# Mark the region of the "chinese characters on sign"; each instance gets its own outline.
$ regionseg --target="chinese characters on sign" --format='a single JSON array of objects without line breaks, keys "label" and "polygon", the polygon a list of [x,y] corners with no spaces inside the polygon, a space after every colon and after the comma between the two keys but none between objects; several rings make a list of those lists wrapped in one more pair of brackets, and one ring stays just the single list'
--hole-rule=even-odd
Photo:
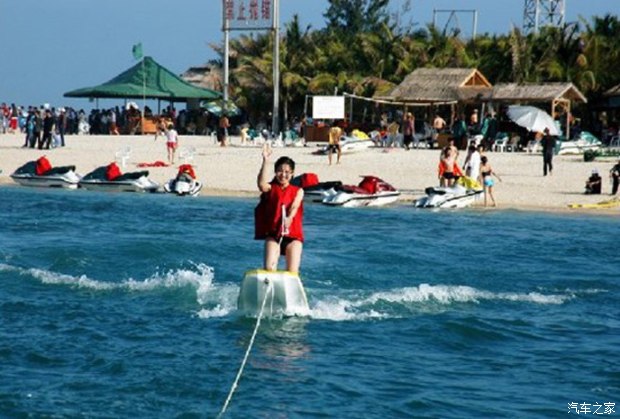
[{"label": "chinese characters on sign", "polygon": [[224,0],[224,17],[229,23],[231,29],[235,29],[262,28],[270,26],[273,13],[273,0]]},{"label": "chinese characters on sign", "polygon": [[615,403],[610,402],[601,404],[597,402],[598,403],[585,403],[569,402],[568,405],[568,413],[588,415],[588,414],[597,415],[610,415],[615,413],[614,406],[615,408]]}]

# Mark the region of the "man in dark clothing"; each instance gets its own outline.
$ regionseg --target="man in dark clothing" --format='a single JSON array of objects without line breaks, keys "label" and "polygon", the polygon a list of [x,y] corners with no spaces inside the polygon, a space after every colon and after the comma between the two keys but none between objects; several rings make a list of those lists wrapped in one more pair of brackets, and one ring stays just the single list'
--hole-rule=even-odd
[{"label": "man in dark clothing", "polygon": [[65,146],[65,140],[64,136],[66,131],[67,121],[66,115],[66,111],[64,108],[60,108],[56,123],[57,132],[60,137],[60,146],[63,147]]},{"label": "man in dark clothing", "polygon": [[554,137],[550,135],[548,127],[544,131],[544,136],[541,142],[542,147],[543,151],[543,165],[544,163],[543,172],[544,176],[546,176],[548,171],[551,176],[553,167],[552,162],[556,141]]},{"label": "man in dark clothing", "polygon": [[52,132],[54,125],[54,119],[49,109],[45,111],[45,116],[43,120],[43,136],[38,148],[40,149],[44,148],[49,149],[51,144]]},{"label": "man in dark clothing", "polygon": [[612,179],[612,190],[611,194],[614,195],[617,193],[620,181],[620,159],[617,164],[613,166],[611,170],[610,171],[610,175]]}]

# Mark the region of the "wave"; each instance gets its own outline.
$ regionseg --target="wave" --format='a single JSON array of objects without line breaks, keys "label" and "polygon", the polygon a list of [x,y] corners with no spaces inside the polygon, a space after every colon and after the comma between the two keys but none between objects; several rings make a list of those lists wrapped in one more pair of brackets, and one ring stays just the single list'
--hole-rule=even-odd
[{"label": "wave", "polygon": [[83,289],[88,289],[98,291],[106,291],[125,290],[135,292],[142,292],[160,289],[168,289],[181,288],[189,286],[196,288],[197,300],[199,304],[207,300],[206,296],[212,293],[214,273],[213,268],[205,264],[194,264],[192,269],[180,269],[172,270],[162,273],[156,273],[149,277],[141,280],[130,278],[118,282],[104,281],[90,278],[86,275],[74,276],[36,268],[22,268],[0,263],[0,272],[13,272],[19,275],[29,276],[44,284],[61,285]]},{"label": "wave", "polygon": [[424,312],[439,307],[463,303],[471,303],[478,304],[483,301],[501,301],[520,302],[538,304],[553,304],[558,305],[575,298],[575,293],[555,294],[544,294],[540,292],[521,293],[517,292],[496,292],[481,290],[468,286],[460,286],[420,284],[416,287],[408,287],[373,293],[368,296],[343,298],[331,297],[317,302],[311,309],[311,318],[339,321],[407,317],[413,312]]},{"label": "wave", "polygon": [[[349,290],[334,294],[333,287],[317,289],[308,289],[310,308],[309,318],[316,319],[338,321],[361,321],[375,319],[401,318],[445,309],[456,304],[479,304],[483,302],[501,301],[547,305],[559,305],[583,295],[603,293],[608,291],[599,288],[578,290],[572,289],[559,290],[555,289],[550,293],[540,290],[529,292],[495,292],[462,285],[432,285],[423,283],[415,287],[407,287],[369,293],[364,290]],[[22,268],[0,263],[0,272],[14,272],[18,274],[30,276],[46,284],[52,284],[103,291],[124,290],[135,292],[191,287],[195,289],[196,302],[200,307],[195,315],[205,319],[224,317],[235,313],[239,288],[239,284],[235,282],[214,283],[214,269],[206,264],[195,264],[190,268],[181,268],[163,273],[156,273],[146,279],[138,280],[130,278],[117,282],[102,281],[90,278],[86,275],[74,276],[33,268]]]}]

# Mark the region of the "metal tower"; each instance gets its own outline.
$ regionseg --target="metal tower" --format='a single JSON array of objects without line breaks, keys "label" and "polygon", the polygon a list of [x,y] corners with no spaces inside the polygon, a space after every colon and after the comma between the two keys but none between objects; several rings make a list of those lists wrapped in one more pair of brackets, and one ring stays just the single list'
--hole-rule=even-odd
[{"label": "metal tower", "polygon": [[523,30],[524,34],[532,33],[538,33],[539,28],[545,26],[551,26],[558,27],[564,24],[565,20],[565,0],[525,0],[523,24]]}]

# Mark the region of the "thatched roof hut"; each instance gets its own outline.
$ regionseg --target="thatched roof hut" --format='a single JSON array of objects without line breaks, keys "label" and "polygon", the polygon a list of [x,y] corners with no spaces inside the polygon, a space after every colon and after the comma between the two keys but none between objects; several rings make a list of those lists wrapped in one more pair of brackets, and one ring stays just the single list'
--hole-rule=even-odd
[{"label": "thatched roof hut", "polygon": [[205,64],[203,65],[191,67],[182,74],[181,75],[182,79],[196,86],[222,92],[223,90],[223,71],[221,67],[216,66],[209,64]]},{"label": "thatched roof hut", "polygon": [[551,102],[561,100],[568,100],[576,102],[587,103],[587,99],[574,84],[562,82],[550,82],[539,84],[519,84],[513,83],[497,84],[494,86],[490,100],[504,102]]},{"label": "thatched roof hut", "polygon": [[410,74],[386,96],[376,97],[378,99],[423,104],[452,104],[460,102],[475,101],[491,93],[492,84],[476,69],[470,68],[418,68]]}]

